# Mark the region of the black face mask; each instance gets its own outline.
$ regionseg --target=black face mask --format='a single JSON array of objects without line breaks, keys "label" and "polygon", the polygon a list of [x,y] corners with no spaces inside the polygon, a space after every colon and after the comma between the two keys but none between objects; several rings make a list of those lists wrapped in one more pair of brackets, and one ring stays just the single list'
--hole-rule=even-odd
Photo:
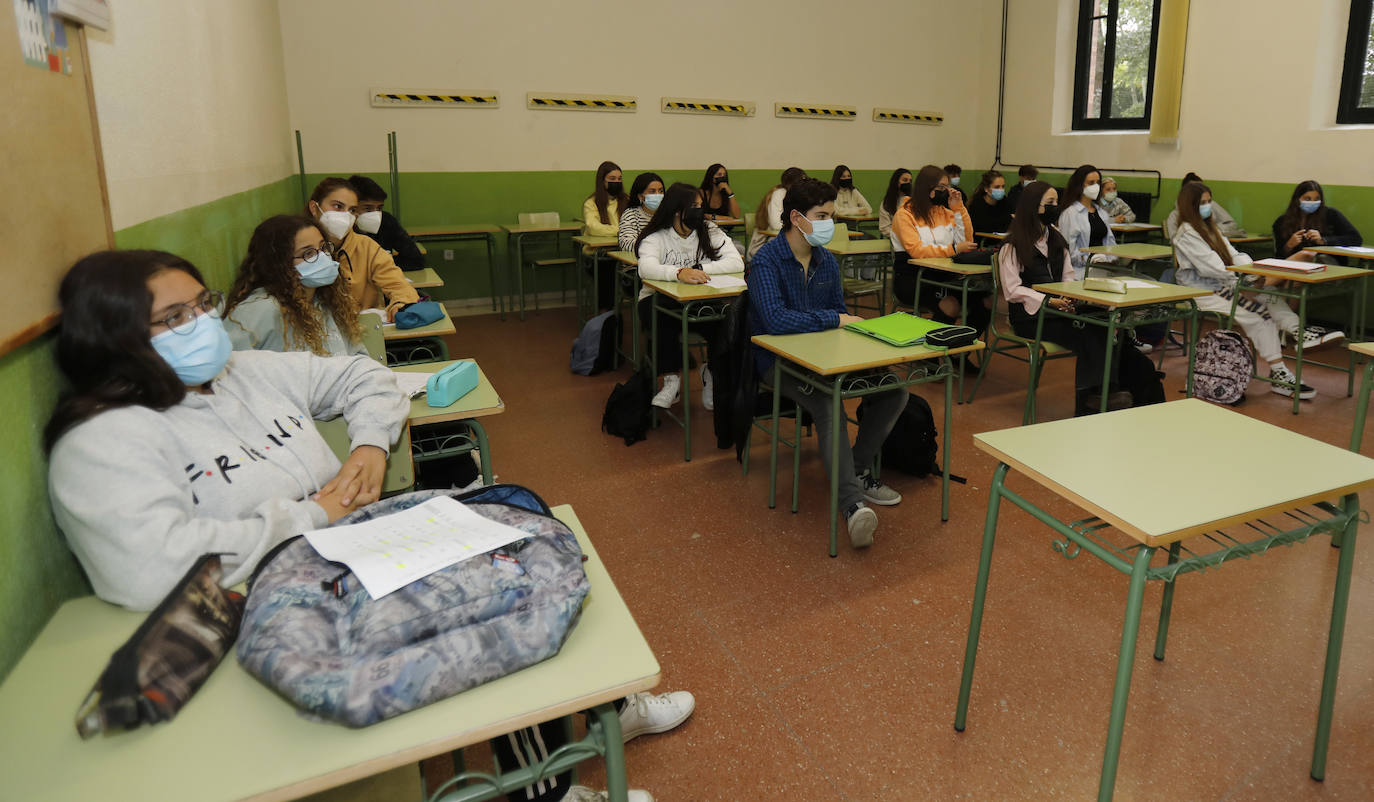
[{"label": "black face mask", "polygon": [[727,183],[728,179],[728,176],[718,176],[713,179],[715,185],[719,186],[719,185]]},{"label": "black face mask", "polygon": [[898,186],[898,191],[900,195],[911,196],[911,182],[901,183]]},{"label": "black face mask", "polygon": [[1041,222],[1047,226],[1054,225],[1059,218],[1060,211],[1058,205],[1054,204],[1047,204],[1039,213],[1039,218]]},{"label": "black face mask", "polygon": [[935,189],[932,199],[932,204],[938,206],[947,207],[949,200],[949,191],[942,187]]},{"label": "black face mask", "polygon": [[697,229],[704,223],[704,210],[700,207],[690,207],[682,212],[681,218],[683,226],[689,229]]},{"label": "black face mask", "polygon": [[607,187],[607,194],[613,197],[617,197],[622,193],[623,187],[623,182],[608,182]]},{"label": "black face mask", "polygon": [[851,179],[840,179],[838,183],[839,188],[846,189],[852,189],[853,185],[852,177]]}]

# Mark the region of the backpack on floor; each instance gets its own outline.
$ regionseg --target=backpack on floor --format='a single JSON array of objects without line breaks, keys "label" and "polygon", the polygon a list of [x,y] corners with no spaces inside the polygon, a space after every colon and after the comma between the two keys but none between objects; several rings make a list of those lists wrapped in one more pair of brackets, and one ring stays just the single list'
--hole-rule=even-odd
[{"label": "backpack on floor", "polygon": [[617,384],[612,391],[605,406],[601,427],[604,433],[623,438],[627,447],[646,438],[651,420],[650,404],[654,393],[653,382],[646,368],[635,372],[626,382]]},{"label": "backpack on floor", "polygon": [[1228,330],[1214,330],[1198,340],[1195,360],[1193,385],[1195,397],[1216,403],[1229,405],[1237,403],[1244,398],[1252,375],[1253,361],[1248,343],[1239,332]]},{"label": "backpack on floor", "polygon": [[[577,538],[532,491],[513,485],[495,485],[453,496],[484,517],[521,529],[529,536],[499,549],[449,566],[375,600],[342,564],[323,559],[303,536],[284,542],[262,559],[251,578],[237,648],[238,660],[248,672],[307,712],[354,727],[365,726],[423,706],[545,660],[558,652],[579,618],[589,587]],[[449,492],[419,491],[376,502],[335,522],[335,526],[353,524],[405,509]]]},{"label": "backpack on floor", "polygon": [[595,316],[587,321],[572,346],[570,357],[570,369],[575,375],[596,375],[612,368],[616,346],[620,344],[620,320],[613,310]]},{"label": "backpack on floor", "polygon": [[[909,394],[908,402],[884,442],[881,451],[881,465],[883,469],[891,469],[917,477],[942,476],[938,460],[938,435],[931,407],[923,397],[915,394]],[[861,422],[864,415],[864,404],[862,400],[855,416]],[[963,483],[965,479],[951,474],[951,480]]]}]

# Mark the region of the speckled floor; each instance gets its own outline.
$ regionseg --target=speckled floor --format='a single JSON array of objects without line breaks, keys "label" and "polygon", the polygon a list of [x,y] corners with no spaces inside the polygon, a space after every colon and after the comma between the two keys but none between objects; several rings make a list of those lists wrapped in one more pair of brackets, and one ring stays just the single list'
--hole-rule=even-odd
[{"label": "speckled floor", "polygon": [[[1125,595],[1125,578],[1094,559],[1066,561],[1051,550],[1049,532],[1009,505],[1002,515],[967,732],[955,733],[952,724],[992,460],[972,448],[971,433],[1019,424],[1026,367],[997,361],[976,402],[954,411],[953,470],[970,481],[954,487],[951,519],[939,522],[939,480],[888,475],[905,500],[898,508],[881,509],[876,545],[855,553],[842,533],[839,558],[828,558],[822,468],[811,437],[802,462],[803,498],[800,513],[768,509],[766,461],[744,478],[732,451],[717,451],[706,411],[694,409],[694,460],[683,462],[681,429],[670,423],[631,448],[598,430],[605,399],[628,371],[588,378],[570,374],[566,357],[576,329],[570,308],[499,322],[494,315],[458,318],[452,354],[476,357],[507,403],[507,413],[487,420],[498,479],[534,487],[551,504],[572,503],[662,665],[662,689],[689,689],[699,699],[696,715],[673,733],[641,737],[626,747],[631,785],[651,790],[658,800],[953,800],[1089,799],[1095,798]],[[1357,559],[1326,782],[1313,782],[1308,771],[1337,552],[1322,539],[1179,581],[1166,662],[1137,653],[1116,800],[1370,800],[1374,792],[1374,575],[1367,545]],[[1323,393],[1294,418],[1284,400],[1256,382],[1242,412],[1338,445],[1347,443],[1354,411],[1340,374],[1314,369],[1303,377]],[[1068,360],[1049,365],[1040,395],[1042,420],[1069,416],[1072,366]],[[1148,589],[1140,640],[1152,644],[1160,588]],[[1182,359],[1167,361],[1169,399],[1181,398]],[[1178,456],[1178,480],[1187,482],[1205,456]],[[1049,494],[1025,481],[1012,481],[1031,498],[1047,502]],[[1259,470],[1301,470],[1278,455]],[[924,392],[940,421],[942,396]],[[599,768],[583,781],[601,783]]]}]

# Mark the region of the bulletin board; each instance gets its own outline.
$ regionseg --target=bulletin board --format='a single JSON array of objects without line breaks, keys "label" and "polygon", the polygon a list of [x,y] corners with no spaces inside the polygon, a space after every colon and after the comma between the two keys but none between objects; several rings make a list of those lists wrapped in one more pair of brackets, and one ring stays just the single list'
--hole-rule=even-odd
[{"label": "bulletin board", "polygon": [[4,86],[5,108],[0,117],[0,169],[7,197],[0,247],[0,357],[56,326],[58,315],[57,288],[66,270],[81,256],[114,246],[84,27],[57,21],[65,27],[66,56],[71,70],[42,68],[24,60],[15,9],[22,1],[6,0],[0,7],[0,86]]}]

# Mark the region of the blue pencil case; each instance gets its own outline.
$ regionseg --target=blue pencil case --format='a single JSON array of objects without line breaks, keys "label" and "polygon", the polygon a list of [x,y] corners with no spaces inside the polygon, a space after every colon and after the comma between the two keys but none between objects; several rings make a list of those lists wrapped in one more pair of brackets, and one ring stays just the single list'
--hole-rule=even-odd
[{"label": "blue pencil case", "polygon": [[395,324],[398,329],[408,329],[421,327],[435,322],[443,318],[443,310],[440,304],[434,301],[420,301],[409,305],[398,311],[395,316]]},{"label": "blue pencil case", "polygon": [[476,387],[479,379],[477,364],[471,361],[461,361],[449,366],[429,377],[426,388],[427,402],[431,407],[447,407],[454,403]]}]

